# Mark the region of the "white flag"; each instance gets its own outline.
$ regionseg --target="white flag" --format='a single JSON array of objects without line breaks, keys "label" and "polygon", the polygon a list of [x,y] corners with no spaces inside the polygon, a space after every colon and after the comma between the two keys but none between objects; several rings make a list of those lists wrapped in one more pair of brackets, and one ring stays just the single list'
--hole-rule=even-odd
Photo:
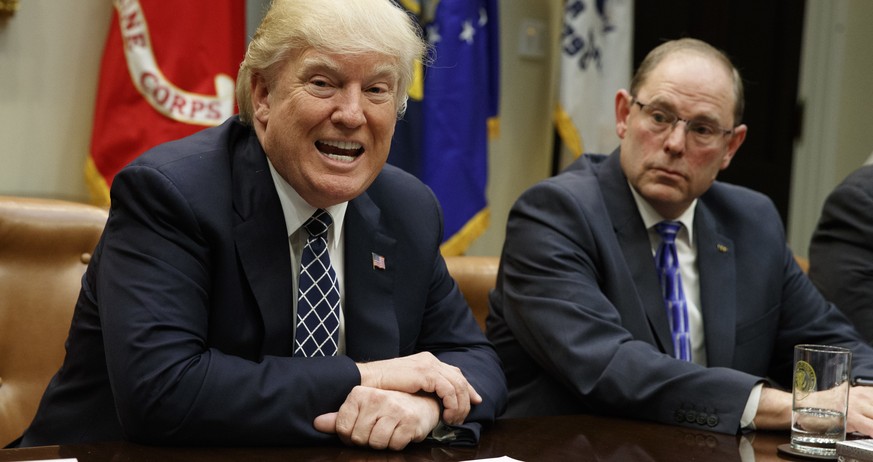
[{"label": "white flag", "polygon": [[628,87],[632,70],[633,12],[633,0],[567,0],[565,6],[561,44],[562,49],[559,94],[559,102],[555,112],[555,123],[565,150],[575,158],[584,152],[609,153],[617,147],[619,140],[615,132],[614,96],[619,89]]}]

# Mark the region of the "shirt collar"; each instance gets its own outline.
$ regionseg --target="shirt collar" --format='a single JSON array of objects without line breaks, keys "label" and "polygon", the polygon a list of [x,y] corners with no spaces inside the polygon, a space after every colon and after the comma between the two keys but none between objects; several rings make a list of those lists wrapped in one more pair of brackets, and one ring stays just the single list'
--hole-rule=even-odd
[{"label": "shirt collar", "polygon": [[[282,208],[286,225],[286,232],[289,237],[297,231],[313,214],[317,209],[306,202],[297,192],[276,170],[268,158],[267,159],[270,171]],[[328,234],[328,246],[337,249],[339,243],[348,202],[343,202],[326,208],[334,223]]]},{"label": "shirt collar", "polygon": [[[637,207],[644,222],[645,228],[649,230],[658,223],[667,219],[661,216],[635,189],[630,183],[628,183]],[[677,218],[671,221],[679,221],[688,232],[688,242],[693,245],[693,224],[696,207],[698,202],[695,198],[690,206]]]}]

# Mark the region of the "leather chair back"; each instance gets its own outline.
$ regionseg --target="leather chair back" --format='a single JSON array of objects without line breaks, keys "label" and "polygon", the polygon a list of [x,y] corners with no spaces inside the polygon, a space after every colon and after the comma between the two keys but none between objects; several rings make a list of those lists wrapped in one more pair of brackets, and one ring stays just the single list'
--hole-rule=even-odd
[{"label": "leather chair back", "polygon": [[489,304],[488,297],[491,290],[495,287],[499,262],[499,257],[493,256],[450,256],[445,258],[449,272],[458,285],[472,311],[481,329],[485,332],[485,323],[489,310]]},{"label": "leather chair back", "polygon": [[[445,259],[449,272],[459,286],[481,329],[485,332],[485,323],[489,310],[488,297],[491,289],[495,288],[499,262],[499,256],[447,256]],[[795,256],[796,261],[804,272],[808,272],[809,263],[807,259],[799,256]]]},{"label": "leather chair back", "polygon": [[0,448],[19,436],[31,422],[46,386],[63,361],[65,340],[67,336],[83,273],[105,225],[107,213],[103,208],[66,201],[0,196]]},{"label": "leather chair back", "polygon": [[797,263],[803,271],[804,273],[808,273],[809,269],[809,262],[807,258],[796,255],[794,257]]}]

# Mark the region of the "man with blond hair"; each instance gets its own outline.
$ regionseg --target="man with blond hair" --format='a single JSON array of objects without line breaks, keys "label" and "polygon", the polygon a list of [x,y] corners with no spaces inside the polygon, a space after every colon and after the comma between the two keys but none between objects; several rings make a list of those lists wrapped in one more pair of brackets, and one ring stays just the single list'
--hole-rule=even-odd
[{"label": "man with blond hair", "polygon": [[442,223],[438,204],[429,189],[413,177],[385,164],[396,120],[403,112],[414,63],[427,49],[409,16],[389,0],[276,0],[254,36],[239,72],[237,94],[240,113],[221,125],[147,152],[116,175],[111,192],[112,204],[106,228],[85,275],[67,345],[67,358],[45,393],[36,418],[19,443],[23,446],[113,440],[192,445],[281,445],[327,443],[337,438],[346,444],[398,450],[429,436],[442,441],[476,442],[481,425],[493,421],[505,403],[505,381],[496,354],[479,329],[440,254]]}]

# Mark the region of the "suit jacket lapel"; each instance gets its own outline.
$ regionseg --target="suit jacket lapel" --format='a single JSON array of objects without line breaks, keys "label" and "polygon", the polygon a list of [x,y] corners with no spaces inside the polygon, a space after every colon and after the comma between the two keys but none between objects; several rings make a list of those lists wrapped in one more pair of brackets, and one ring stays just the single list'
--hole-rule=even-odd
[{"label": "suit jacket lapel", "polygon": [[261,354],[282,355],[291,355],[293,346],[292,296],[294,288],[292,271],[288,254],[289,243],[282,209],[274,186],[265,155],[252,130],[249,136],[239,141],[231,154],[231,161],[233,166],[234,208],[237,214],[237,220],[234,229],[234,240],[243,271],[259,308],[264,324],[264,336]]},{"label": "suit jacket lapel", "polygon": [[700,288],[700,300],[704,326],[707,355],[707,364],[712,367],[719,366],[728,367],[732,366],[736,329],[736,273],[734,244],[732,240],[720,233],[717,222],[703,200],[699,200],[695,216],[695,237],[697,245]]},{"label": "suit jacket lapel", "polygon": [[[385,233],[380,224],[381,211],[366,192],[350,202],[345,217],[345,283],[344,310],[346,345],[346,354],[357,361],[367,361],[397,357],[399,353],[399,330],[393,294],[397,276],[397,269],[394,263],[399,261],[400,256],[396,253],[396,240]],[[385,269],[380,269],[373,264],[374,255],[384,257]]]},{"label": "suit jacket lapel", "polygon": [[661,351],[673,355],[673,350],[670,328],[651,249],[648,233],[637,208],[625,176],[621,170],[619,159],[619,150],[615,150],[605,161],[599,176],[606,206],[615,230],[616,237],[637,288],[639,299]]}]

